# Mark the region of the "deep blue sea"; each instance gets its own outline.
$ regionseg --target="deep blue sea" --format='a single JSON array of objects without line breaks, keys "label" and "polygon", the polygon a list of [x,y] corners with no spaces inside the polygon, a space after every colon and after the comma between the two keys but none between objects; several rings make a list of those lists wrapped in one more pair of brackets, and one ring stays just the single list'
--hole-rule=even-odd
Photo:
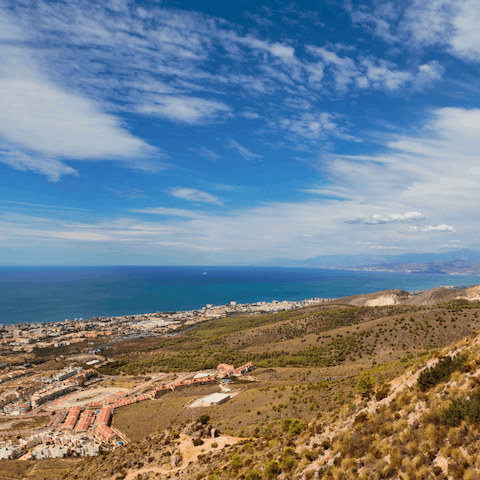
[{"label": "deep blue sea", "polygon": [[34,322],[61,321],[78,317],[113,316],[161,311],[191,310],[203,307],[208,303],[218,305],[233,301],[240,303],[277,300],[298,300],[314,297],[337,297],[397,288],[409,291],[433,288],[442,285],[480,284],[480,278],[476,276],[397,274],[382,272],[356,272],[301,268],[239,267],[172,267],[116,266],[112,267],[0,267],[0,323],[11,324],[22,322]]}]

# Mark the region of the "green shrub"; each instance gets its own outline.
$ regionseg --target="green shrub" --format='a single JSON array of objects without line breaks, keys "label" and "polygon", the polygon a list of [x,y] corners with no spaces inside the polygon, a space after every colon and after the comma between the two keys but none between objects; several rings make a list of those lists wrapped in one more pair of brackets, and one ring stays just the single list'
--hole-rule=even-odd
[{"label": "green shrub", "polygon": [[283,471],[290,471],[293,467],[295,465],[296,459],[290,456],[288,456],[283,459],[282,459],[280,464],[282,472]]},{"label": "green shrub", "polygon": [[299,419],[295,419],[285,418],[282,424],[282,431],[287,432],[292,436],[296,436],[303,432],[305,428],[305,426],[301,420]]},{"label": "green shrub", "polygon": [[200,446],[204,444],[204,441],[200,438],[197,438],[193,439],[193,445],[196,446]]},{"label": "green shrub", "polygon": [[369,371],[364,371],[360,376],[357,382],[356,389],[358,393],[363,395],[372,390],[376,383],[376,381]]},{"label": "green shrub", "polygon": [[423,392],[443,381],[448,380],[452,372],[461,370],[467,356],[461,355],[454,357],[446,356],[441,358],[435,366],[425,370],[420,374],[417,382],[419,387]]},{"label": "green shrub", "polygon": [[472,423],[480,423],[480,393],[474,393],[470,399],[460,398],[453,400],[449,406],[442,409],[439,415],[441,422],[448,427],[457,427],[464,419]]},{"label": "green shrub", "polygon": [[231,468],[234,470],[240,469],[243,465],[243,462],[241,458],[238,454],[234,454],[232,457],[231,462]]},{"label": "green shrub", "polygon": [[466,411],[465,399],[455,399],[449,407],[443,408],[440,412],[440,421],[448,427],[455,427],[459,425],[464,420]]},{"label": "green shrub", "polygon": [[286,447],[283,451],[281,457],[283,459],[289,457],[297,457],[297,454],[294,448],[292,447]]},{"label": "green shrub", "polygon": [[280,467],[278,463],[278,462],[272,460],[267,463],[264,470],[264,474],[267,479],[271,479],[276,477],[280,472]]},{"label": "green shrub", "polygon": [[245,476],[245,479],[243,480],[261,480],[262,477],[260,473],[256,470],[249,470]]},{"label": "green shrub", "polygon": [[292,419],[288,418],[287,418],[283,420],[282,425],[282,431],[287,432],[289,428],[292,421]]}]

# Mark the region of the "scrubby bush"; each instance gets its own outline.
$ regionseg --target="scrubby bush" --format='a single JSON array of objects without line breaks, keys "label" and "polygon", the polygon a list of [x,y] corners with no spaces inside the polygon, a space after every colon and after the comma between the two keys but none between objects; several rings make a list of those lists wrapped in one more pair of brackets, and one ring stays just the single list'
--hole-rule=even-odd
[{"label": "scrubby bush", "polygon": [[193,439],[193,445],[196,446],[200,446],[204,444],[204,441],[200,438],[197,438]]},{"label": "scrubby bush", "polygon": [[272,460],[267,463],[264,470],[264,474],[267,479],[272,479],[276,477],[280,472],[280,467],[277,461]]},{"label": "scrubby bush", "polygon": [[294,448],[290,447],[286,447],[282,452],[280,466],[282,471],[289,471],[292,469],[296,462],[297,456],[297,454]]},{"label": "scrubby bush", "polygon": [[232,457],[231,462],[231,467],[233,470],[237,470],[241,468],[243,466],[243,462],[241,458],[238,454],[234,454]]},{"label": "scrubby bush", "polygon": [[447,380],[453,372],[463,369],[462,367],[466,360],[466,356],[461,355],[454,357],[446,356],[441,358],[436,365],[423,371],[419,376],[418,381],[418,385],[421,390],[425,391],[443,381]]},{"label": "scrubby bush", "polygon": [[245,480],[261,480],[262,477],[260,473],[256,470],[252,470],[254,469],[250,470],[249,470],[245,476]]},{"label": "scrubby bush", "polygon": [[463,420],[467,420],[472,423],[476,423],[480,422],[480,393],[474,393],[470,399],[460,398],[453,400],[449,406],[442,409],[439,415],[441,422],[448,427],[457,427]]},{"label": "scrubby bush", "polygon": [[299,419],[295,419],[285,418],[282,424],[282,431],[287,432],[292,436],[296,436],[300,434],[304,431],[305,427],[304,423]]},{"label": "scrubby bush", "polygon": [[356,389],[358,393],[364,396],[370,394],[372,390],[376,383],[376,381],[369,371],[364,371],[360,376],[357,382]]}]

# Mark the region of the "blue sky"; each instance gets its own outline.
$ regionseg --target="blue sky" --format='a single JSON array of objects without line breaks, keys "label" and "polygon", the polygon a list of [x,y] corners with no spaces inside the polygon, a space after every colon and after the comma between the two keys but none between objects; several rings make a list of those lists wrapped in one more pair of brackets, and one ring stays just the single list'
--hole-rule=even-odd
[{"label": "blue sky", "polygon": [[218,264],[281,257],[302,259],[322,254],[436,252],[479,247],[480,155],[480,4],[477,0],[339,1],[268,2],[78,1],[0,1],[0,264]]}]

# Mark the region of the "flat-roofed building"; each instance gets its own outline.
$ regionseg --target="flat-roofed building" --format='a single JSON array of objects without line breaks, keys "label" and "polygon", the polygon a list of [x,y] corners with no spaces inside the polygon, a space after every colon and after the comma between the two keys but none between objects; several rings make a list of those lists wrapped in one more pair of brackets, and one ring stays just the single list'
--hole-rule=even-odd
[{"label": "flat-roofed building", "polygon": [[198,400],[191,405],[193,407],[204,407],[215,406],[220,405],[226,402],[230,399],[230,395],[223,393],[216,393],[209,395]]}]

